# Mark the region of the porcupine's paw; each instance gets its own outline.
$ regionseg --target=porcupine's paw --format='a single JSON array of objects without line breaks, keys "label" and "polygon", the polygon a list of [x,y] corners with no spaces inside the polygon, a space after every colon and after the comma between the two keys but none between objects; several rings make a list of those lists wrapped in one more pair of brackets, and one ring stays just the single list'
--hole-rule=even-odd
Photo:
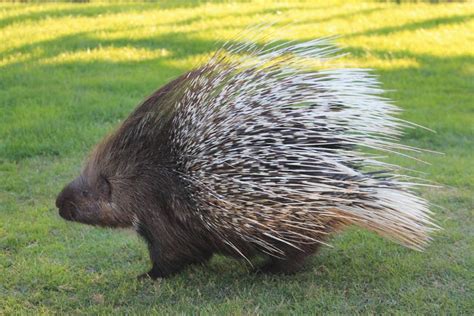
[{"label": "porcupine's paw", "polygon": [[168,277],[174,274],[172,273],[166,273],[166,272],[159,269],[158,269],[154,266],[151,270],[138,276],[137,279],[140,280],[156,280]]},{"label": "porcupine's paw", "polygon": [[161,279],[161,277],[151,274],[151,270],[150,272],[144,273],[137,276],[137,280],[141,281],[146,280],[150,280],[155,281],[159,279]]},{"label": "porcupine's paw", "polygon": [[275,274],[290,275],[298,273],[304,269],[304,260],[298,261],[293,260],[277,259],[269,259],[271,260],[262,266],[257,268],[254,272],[257,274]]},{"label": "porcupine's paw", "polygon": [[299,250],[285,250],[286,257],[283,258],[269,257],[267,262],[261,267],[257,268],[256,273],[275,274],[291,275],[300,272],[304,270],[306,266],[307,259],[317,252],[320,246],[319,244],[314,244],[312,245],[308,245],[303,248]]}]

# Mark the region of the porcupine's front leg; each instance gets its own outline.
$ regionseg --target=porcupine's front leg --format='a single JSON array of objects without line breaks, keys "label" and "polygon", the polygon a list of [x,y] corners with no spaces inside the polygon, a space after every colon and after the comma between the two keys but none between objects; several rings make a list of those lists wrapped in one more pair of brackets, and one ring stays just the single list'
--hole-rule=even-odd
[{"label": "porcupine's front leg", "polygon": [[188,264],[188,262],[179,258],[180,257],[176,258],[173,253],[167,253],[160,247],[156,241],[149,244],[149,250],[150,258],[152,262],[152,268],[148,272],[143,274],[139,276],[139,279],[150,278],[154,280],[167,277],[179,272]]},{"label": "porcupine's front leg", "polygon": [[212,251],[200,251],[192,254],[179,252],[168,247],[164,248],[157,247],[155,243],[149,246],[150,256],[153,265],[151,270],[146,273],[139,276],[139,278],[146,278],[148,277],[154,280],[160,278],[165,278],[173,275],[179,272],[187,266],[193,264],[206,263],[212,256]]},{"label": "porcupine's front leg", "polygon": [[196,244],[196,240],[189,240],[185,238],[186,234],[174,235],[172,237],[167,233],[160,234],[161,229],[152,229],[144,223],[137,224],[137,232],[144,238],[148,245],[149,253],[152,264],[152,269],[146,273],[139,276],[139,279],[148,278],[154,279],[168,277],[179,272],[190,264],[203,263],[209,260],[212,255],[212,251]]}]

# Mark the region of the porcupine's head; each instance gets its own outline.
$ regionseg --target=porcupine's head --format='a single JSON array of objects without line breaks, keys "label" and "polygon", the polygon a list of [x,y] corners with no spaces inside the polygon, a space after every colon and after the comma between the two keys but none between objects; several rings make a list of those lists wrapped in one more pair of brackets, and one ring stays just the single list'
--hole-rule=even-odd
[{"label": "porcupine's head", "polygon": [[147,99],[124,121],[118,129],[96,146],[86,163],[80,175],[66,186],[57,197],[56,202],[60,216],[67,220],[93,225],[112,227],[130,227],[138,212],[149,212],[158,207],[165,208],[165,196],[169,196],[172,185],[168,175],[169,163],[171,156],[166,144],[167,137],[166,132],[170,116],[165,108],[168,88],[164,87]]},{"label": "porcupine's head", "polygon": [[133,209],[130,208],[131,201],[136,199],[134,192],[139,191],[137,187],[137,181],[133,175],[137,173],[139,166],[133,166],[130,164],[127,170],[121,169],[122,160],[126,156],[115,151],[112,146],[117,135],[114,134],[97,146],[86,163],[80,175],[71,182],[61,191],[56,200],[56,206],[58,207],[60,216],[67,220],[79,222],[87,224],[109,227],[127,227],[131,225],[131,221]]},{"label": "porcupine's head", "polygon": [[93,172],[94,174],[85,171],[65,187],[57,197],[56,204],[59,210],[59,214],[66,220],[82,222],[82,223],[105,226],[122,226],[123,224],[114,213],[115,210],[112,203],[112,190],[110,182],[107,177],[99,173]]}]

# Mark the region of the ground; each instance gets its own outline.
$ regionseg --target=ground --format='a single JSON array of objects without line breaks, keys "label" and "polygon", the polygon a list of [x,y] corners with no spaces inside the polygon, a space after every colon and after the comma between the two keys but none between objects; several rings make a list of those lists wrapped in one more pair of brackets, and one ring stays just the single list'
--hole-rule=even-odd
[{"label": "ground", "polygon": [[[160,4],[0,4],[0,223],[0,314],[23,313],[184,313],[199,312],[217,314],[324,313],[471,314],[474,309],[474,255],[473,220],[474,196],[474,6],[468,3],[412,4],[341,2],[282,3],[262,2],[230,3],[189,1],[187,5],[177,1]],[[434,215],[442,230],[433,235],[433,241],[425,252],[411,251],[360,229],[351,229],[331,239],[331,247],[324,247],[302,274],[284,277],[253,275],[244,263],[217,256],[205,267],[192,267],[176,277],[156,282],[134,280],[149,267],[146,245],[132,232],[100,229],[65,222],[57,214],[53,201],[62,186],[77,175],[89,149],[131,111],[146,95],[197,64],[223,42],[246,26],[260,21],[277,21],[276,37],[300,41],[339,33],[337,41],[350,54],[343,59],[349,66],[373,68],[394,101],[405,110],[402,117],[434,130],[410,129],[402,139],[403,143],[444,153],[424,153],[417,156],[428,164],[393,157],[389,159],[423,172],[425,178],[442,187],[421,189],[421,195],[432,202]]]}]

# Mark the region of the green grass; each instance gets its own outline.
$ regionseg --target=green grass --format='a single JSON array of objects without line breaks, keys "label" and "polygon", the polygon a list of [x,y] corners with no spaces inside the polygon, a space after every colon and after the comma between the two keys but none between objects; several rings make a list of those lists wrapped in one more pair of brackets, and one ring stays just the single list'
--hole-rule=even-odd
[{"label": "green grass", "polygon": [[[33,5],[0,4],[0,314],[23,313],[186,313],[197,312],[217,314],[330,313],[472,314],[474,307],[474,215],[474,6],[470,4],[406,4],[345,2],[322,2],[280,4],[268,2],[202,4],[195,0],[183,6],[177,1],[165,4],[51,4]],[[439,151],[445,155],[420,155],[432,165],[400,161],[425,173],[428,179],[442,184],[444,188],[423,190],[422,195],[440,207],[432,209],[443,230],[435,234],[433,242],[424,253],[410,251],[362,230],[352,229],[331,239],[332,248],[326,247],[314,258],[306,271],[293,277],[251,276],[243,263],[223,257],[215,257],[207,267],[192,267],[175,277],[154,283],[136,281],[135,276],[146,270],[149,264],[146,246],[132,232],[107,230],[67,223],[60,219],[54,206],[55,194],[78,173],[87,151],[134,108],[142,98],[171,79],[188,70],[228,38],[250,24],[275,18],[281,22],[297,21],[275,33],[281,38],[300,40],[334,34],[343,35],[337,40],[351,55],[345,59],[350,65],[375,68],[390,96],[405,110],[403,117],[437,131],[432,133],[420,129],[410,130],[403,139],[404,143]]]}]

